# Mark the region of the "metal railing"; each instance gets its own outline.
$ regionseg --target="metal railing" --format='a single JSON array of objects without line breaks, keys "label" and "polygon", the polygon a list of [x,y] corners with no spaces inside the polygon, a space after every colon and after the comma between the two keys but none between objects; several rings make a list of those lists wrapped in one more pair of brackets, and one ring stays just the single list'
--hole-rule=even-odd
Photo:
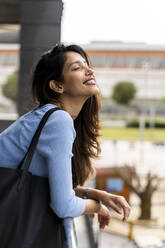
[{"label": "metal railing", "polygon": [[93,222],[91,218],[90,219],[89,215],[85,215],[84,218],[85,218],[86,228],[88,236],[89,244],[90,244],[90,248],[97,248],[99,247],[98,238],[98,234],[97,236],[93,227]]}]

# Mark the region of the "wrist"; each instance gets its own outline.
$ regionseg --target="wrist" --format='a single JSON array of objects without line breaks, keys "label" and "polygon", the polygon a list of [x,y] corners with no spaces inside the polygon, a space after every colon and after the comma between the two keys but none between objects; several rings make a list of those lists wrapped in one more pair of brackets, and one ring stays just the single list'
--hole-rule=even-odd
[{"label": "wrist", "polygon": [[99,201],[95,200],[96,204],[96,208],[95,213],[98,213],[100,211],[101,207],[101,203]]},{"label": "wrist", "polygon": [[[101,205],[99,200],[95,199],[92,199],[95,201],[96,205],[95,213],[98,213],[100,211]],[[83,198],[86,199],[90,199],[88,193],[89,193],[89,189],[87,188],[85,188],[83,194]]]},{"label": "wrist", "polygon": [[89,199],[89,197],[88,193],[89,189],[87,188],[85,188],[83,194],[83,198],[85,199]]},{"label": "wrist", "polygon": [[100,211],[101,205],[98,201],[91,199],[87,199],[86,201],[85,199],[86,205],[86,206],[85,210],[83,214],[89,214],[98,213]]},{"label": "wrist", "polygon": [[92,199],[97,201],[101,201],[101,192],[100,194],[101,191],[96,189],[90,188],[85,188],[83,192],[83,198],[86,199]]},{"label": "wrist", "polygon": [[104,201],[107,196],[107,192],[102,190],[97,190],[96,192],[96,196],[99,201],[104,202]]}]

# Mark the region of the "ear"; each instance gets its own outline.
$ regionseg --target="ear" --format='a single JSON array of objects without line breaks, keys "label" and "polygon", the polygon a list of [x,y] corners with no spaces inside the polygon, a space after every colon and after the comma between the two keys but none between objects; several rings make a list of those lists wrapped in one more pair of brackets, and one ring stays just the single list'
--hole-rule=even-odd
[{"label": "ear", "polygon": [[64,91],[64,89],[63,84],[54,80],[51,80],[49,83],[49,87],[54,91],[58,93],[63,93]]}]

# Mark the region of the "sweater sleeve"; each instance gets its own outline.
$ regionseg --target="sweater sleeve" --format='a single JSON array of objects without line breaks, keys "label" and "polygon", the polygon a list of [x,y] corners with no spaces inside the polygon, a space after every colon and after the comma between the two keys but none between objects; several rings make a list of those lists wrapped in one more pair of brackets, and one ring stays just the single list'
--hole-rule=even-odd
[{"label": "sweater sleeve", "polygon": [[75,131],[73,125],[73,120],[67,112],[60,110],[61,111],[54,112],[49,118],[44,127],[40,137],[40,141],[37,148],[40,155],[44,157],[48,168],[48,175],[50,190],[50,194],[51,200],[50,205],[53,210],[60,218],[73,217],[78,217],[84,212],[85,208],[85,201],[75,195],[73,188],[72,181],[72,169],[71,165],[72,151],[72,146],[74,141],[75,135]]}]

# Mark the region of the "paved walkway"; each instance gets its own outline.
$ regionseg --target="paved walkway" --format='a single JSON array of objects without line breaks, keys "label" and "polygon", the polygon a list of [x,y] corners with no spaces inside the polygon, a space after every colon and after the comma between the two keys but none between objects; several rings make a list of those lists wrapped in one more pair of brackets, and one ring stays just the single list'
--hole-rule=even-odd
[{"label": "paved walkway", "polygon": [[100,234],[99,244],[99,248],[135,248],[136,246],[126,238],[121,236],[117,235],[107,232],[102,231]]},{"label": "paved walkway", "polygon": [[[94,221],[95,236],[98,241],[99,246],[97,247],[100,248],[136,248],[137,246],[126,237],[128,236],[130,231],[129,227],[129,223],[124,223],[118,219],[117,219],[113,217],[109,226],[105,229],[100,231],[97,224],[97,220]],[[155,247],[161,247],[165,248],[165,242],[161,242],[161,240],[164,240],[165,234],[165,230],[163,229],[155,229],[148,226],[149,227],[145,226],[138,225],[134,226],[133,231],[131,236],[135,238],[135,239],[139,245],[138,247],[152,248]],[[77,234],[78,242],[79,246],[76,248],[90,248],[88,238],[86,225],[85,227],[85,218],[81,216],[81,217],[75,219],[76,230]],[[152,244],[157,244],[162,243],[158,245],[154,245]]]},{"label": "paved walkway", "polygon": [[[135,248],[136,246],[125,237],[123,237],[119,235],[113,234],[109,232],[103,231],[98,232],[98,229],[96,232],[96,236],[98,240],[99,245],[98,248]],[[82,217],[80,217],[75,219],[76,230],[77,234],[78,242],[78,248],[90,248],[88,239],[87,232],[85,225],[85,219]]]}]

